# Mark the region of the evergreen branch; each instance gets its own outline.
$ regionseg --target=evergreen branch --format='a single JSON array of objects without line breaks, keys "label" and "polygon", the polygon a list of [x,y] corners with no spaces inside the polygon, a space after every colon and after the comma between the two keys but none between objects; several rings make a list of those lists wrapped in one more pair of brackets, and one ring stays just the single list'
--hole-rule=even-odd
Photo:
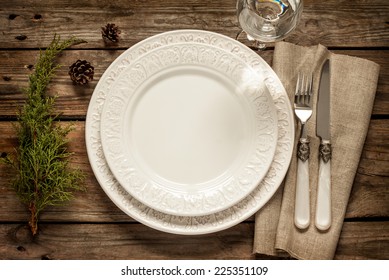
[{"label": "evergreen branch", "polygon": [[85,176],[80,170],[69,168],[69,158],[72,154],[67,151],[68,141],[65,136],[74,128],[70,125],[59,125],[54,112],[55,97],[47,97],[45,93],[48,85],[59,65],[55,62],[55,58],[65,49],[75,44],[84,42],[74,37],[63,41],[56,35],[46,51],[41,51],[35,67],[35,72],[29,76],[29,86],[26,90],[27,99],[19,113],[16,127],[18,139],[18,144],[15,155],[11,156],[5,153],[0,154],[2,161],[13,168],[16,172],[16,177],[13,182],[13,186],[19,198],[28,208],[30,212],[29,225],[33,235],[37,234],[39,216],[46,206],[62,205],[73,197],[72,191],[84,189],[82,183]]}]

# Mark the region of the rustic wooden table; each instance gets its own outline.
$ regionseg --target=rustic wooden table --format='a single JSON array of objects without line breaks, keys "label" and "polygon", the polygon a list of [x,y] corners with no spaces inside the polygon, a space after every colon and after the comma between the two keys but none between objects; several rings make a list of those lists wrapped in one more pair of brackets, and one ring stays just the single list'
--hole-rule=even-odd
[{"label": "rustic wooden table", "polygon": [[[87,192],[78,194],[67,206],[49,208],[42,214],[39,234],[34,239],[30,236],[26,223],[28,216],[26,208],[20,203],[10,185],[12,175],[4,165],[0,165],[0,259],[259,259],[267,256],[252,255],[254,220],[251,218],[227,230],[203,236],[179,236],[157,231],[132,220],[114,205],[97,183],[87,158],[84,136],[84,127],[87,107],[94,88],[102,74],[112,61],[128,48],[141,40],[161,32],[184,28],[208,30],[234,37],[239,29],[235,13],[235,0],[195,0],[185,1],[173,0],[159,1],[155,0],[79,1],[52,0],[40,1],[14,0],[0,2],[0,16],[0,152],[11,152],[16,142],[16,137],[12,124],[16,119],[16,112],[26,99],[22,89],[28,86],[28,75],[32,73],[39,51],[50,43],[56,33],[67,39],[72,34],[89,42],[65,51],[60,59],[60,64],[68,66],[78,59],[86,59],[95,66],[95,80],[85,87],[73,85],[67,73],[68,67],[61,67],[49,88],[49,94],[59,93],[56,108],[62,115],[62,121],[76,121],[76,130],[71,133],[70,150],[75,153],[71,163],[87,172]],[[297,43],[301,45],[323,44],[334,52],[365,58],[380,64],[381,69],[376,97],[367,138],[357,172],[335,258],[340,259],[389,259],[389,65],[389,2],[385,0],[326,1],[306,0],[302,19],[297,29],[286,41]],[[105,44],[101,36],[101,27],[107,23],[115,23],[122,30],[120,43],[112,45]],[[271,47],[260,54],[271,65],[273,52]]]}]

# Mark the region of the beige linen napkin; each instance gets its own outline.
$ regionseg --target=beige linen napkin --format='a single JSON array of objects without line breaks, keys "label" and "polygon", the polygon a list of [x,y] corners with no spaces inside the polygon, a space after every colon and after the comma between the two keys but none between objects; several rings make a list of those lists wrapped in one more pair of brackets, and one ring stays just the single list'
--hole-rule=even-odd
[{"label": "beige linen napkin", "polygon": [[[255,215],[255,223],[254,253],[278,256],[288,254],[297,259],[333,259],[342,227],[350,193],[367,132],[378,80],[379,66],[375,63],[365,59],[332,53],[321,45],[309,47],[298,46],[284,42],[280,42],[275,45],[273,61],[273,68],[280,78],[292,102],[296,84],[297,76],[300,71],[314,71],[314,111],[307,127],[311,150],[309,166],[310,174],[310,183],[311,223],[308,229],[300,230],[294,226],[294,212],[296,169],[296,151],[294,150],[291,164],[283,184],[268,204]],[[315,228],[314,219],[318,178],[318,149],[320,141],[315,132],[316,124],[316,104],[321,68],[326,58],[330,59],[331,75],[331,126],[332,158],[331,162],[332,204],[332,225],[328,231],[321,232]],[[298,139],[300,131],[296,120],[296,139]]]}]

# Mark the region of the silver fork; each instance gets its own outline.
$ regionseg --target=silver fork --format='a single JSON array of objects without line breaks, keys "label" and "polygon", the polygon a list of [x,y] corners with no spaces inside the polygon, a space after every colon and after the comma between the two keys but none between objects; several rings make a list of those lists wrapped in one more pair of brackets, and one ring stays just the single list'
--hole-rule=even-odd
[{"label": "silver fork", "polygon": [[301,124],[301,133],[297,148],[297,154],[298,158],[297,167],[296,195],[295,202],[294,224],[300,229],[304,229],[309,226],[310,222],[309,181],[309,156],[310,152],[309,141],[305,127],[305,125],[312,115],[312,74],[308,75],[299,74],[296,87],[294,102],[294,111]]}]

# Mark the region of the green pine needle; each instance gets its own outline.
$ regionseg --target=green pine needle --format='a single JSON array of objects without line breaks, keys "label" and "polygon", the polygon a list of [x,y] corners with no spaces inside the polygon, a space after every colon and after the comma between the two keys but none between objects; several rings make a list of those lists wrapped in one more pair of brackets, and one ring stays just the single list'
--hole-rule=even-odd
[{"label": "green pine needle", "polygon": [[16,127],[18,139],[18,146],[13,156],[7,155],[3,157],[3,162],[13,167],[16,172],[16,177],[13,182],[13,186],[19,198],[28,208],[31,214],[29,223],[33,236],[38,232],[38,225],[39,215],[45,207],[61,205],[73,198],[72,191],[84,189],[83,184],[84,174],[79,170],[69,168],[69,158],[72,154],[67,151],[68,140],[66,136],[74,128],[70,125],[60,125],[54,110],[55,97],[49,97],[45,95],[47,87],[56,70],[60,67],[54,60],[64,49],[84,41],[72,37],[67,40],[61,41],[59,36],[55,36],[48,48],[40,53],[39,58],[35,66],[35,72],[29,76],[29,86],[26,90],[27,98],[25,104],[20,110]]}]

